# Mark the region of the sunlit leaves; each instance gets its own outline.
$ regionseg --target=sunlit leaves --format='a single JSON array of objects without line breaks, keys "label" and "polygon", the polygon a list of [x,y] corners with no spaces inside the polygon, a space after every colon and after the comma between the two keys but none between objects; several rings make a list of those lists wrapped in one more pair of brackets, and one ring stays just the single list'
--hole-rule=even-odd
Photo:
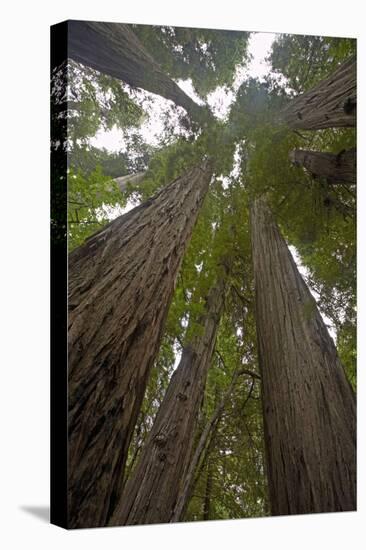
[{"label": "sunlit leaves", "polygon": [[354,54],[356,50],[356,39],[350,39],[315,36],[290,35],[282,34],[274,41],[272,52],[269,58],[274,71],[286,77],[289,87],[293,89],[296,93],[301,93],[309,89],[336,69],[339,64],[343,62],[346,58]]},{"label": "sunlit leaves", "polygon": [[69,251],[83,243],[86,238],[109,222],[110,216],[108,207],[113,207],[117,205],[123,205],[123,198],[117,185],[110,177],[103,174],[100,166],[97,166],[95,170],[88,176],[83,175],[80,171],[75,173],[71,168],[68,175],[68,245]]},{"label": "sunlit leaves", "polygon": [[191,79],[196,92],[203,99],[218,86],[226,85],[230,86],[234,78],[236,69],[240,66],[245,66],[247,59],[247,49],[249,33],[243,32],[175,27],[163,27],[139,25],[134,25],[133,30],[162,68],[174,79]]},{"label": "sunlit leaves", "polygon": [[139,126],[143,120],[144,114],[140,106],[130,98],[120,81],[111,77],[101,74],[91,69],[70,61],[68,68],[68,95],[67,99],[68,135],[69,140],[72,145],[82,142],[95,135],[99,129],[109,130],[115,125],[120,129],[132,126]]}]

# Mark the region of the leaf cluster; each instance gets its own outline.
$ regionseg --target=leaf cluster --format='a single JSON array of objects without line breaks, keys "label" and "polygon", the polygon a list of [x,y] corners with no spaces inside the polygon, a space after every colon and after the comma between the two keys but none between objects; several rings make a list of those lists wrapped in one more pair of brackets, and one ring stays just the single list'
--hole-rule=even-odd
[{"label": "leaf cluster", "polygon": [[248,60],[247,46],[248,46],[249,33],[245,32],[164,26],[133,25],[133,30],[154,58],[171,78],[176,79],[191,80],[195,90],[201,99],[205,99],[209,93],[219,86],[232,86],[237,68],[245,66]]}]

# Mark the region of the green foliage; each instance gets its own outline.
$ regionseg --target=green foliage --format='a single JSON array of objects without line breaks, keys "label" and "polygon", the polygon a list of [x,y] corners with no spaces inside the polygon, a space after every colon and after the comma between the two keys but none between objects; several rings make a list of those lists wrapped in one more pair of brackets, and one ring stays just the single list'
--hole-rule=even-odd
[{"label": "green foliage", "polygon": [[294,245],[306,270],[308,284],[317,293],[320,310],[331,320],[334,329],[341,335],[345,324],[348,336],[342,340],[342,354],[347,360],[349,366],[347,372],[351,381],[355,375],[355,363],[350,360],[354,356],[355,328],[355,291],[356,247],[355,190],[348,186],[336,185],[331,186],[320,178],[315,179],[301,167],[294,166],[289,159],[290,152],[295,149],[309,149],[336,153],[355,146],[355,133],[353,129],[331,129],[314,132],[294,132],[274,124],[277,103],[282,101],[277,91],[271,92],[266,84],[253,81],[245,87],[245,94],[238,97],[231,114],[235,133],[242,136],[240,173],[246,184],[249,197],[265,195],[278,222],[289,243]]},{"label": "green foliage", "polygon": [[88,138],[92,137],[101,129],[108,130],[115,126],[122,129],[127,127],[138,126],[142,123],[144,116],[143,109],[131,99],[120,81],[70,61],[68,67],[68,102],[67,106],[68,128],[68,139],[72,145],[85,142]]},{"label": "green foliage", "polygon": [[[228,390],[234,376],[243,368],[245,372],[237,376],[236,382],[225,403],[224,411],[212,432],[209,444],[198,468],[199,474],[196,479],[191,500],[185,517],[185,521],[200,520],[204,519],[205,499],[209,497],[210,507],[208,519],[223,519],[262,516],[268,514],[266,479],[264,469],[263,428],[261,417],[260,384],[258,379],[251,376],[250,372],[257,374],[257,359],[255,349],[255,324],[250,305],[245,310],[241,320],[236,316],[229,313],[238,308],[238,297],[233,295],[227,302],[226,313],[221,321],[213,363],[209,373],[204,402],[201,410],[200,429],[202,430],[222,397]],[[251,292],[250,279],[242,292],[249,298]],[[210,492],[207,496],[207,479],[209,475],[211,480]]]},{"label": "green foliage", "polygon": [[247,48],[249,33],[245,32],[162,26],[134,25],[133,30],[154,58],[168,75],[175,79],[191,79],[196,92],[203,99],[218,86],[231,86],[237,69],[246,65],[248,59]]},{"label": "green foliage", "polygon": [[344,322],[338,331],[337,336],[337,349],[341,360],[344,366],[348,378],[355,391],[356,389],[356,378],[357,374],[356,372],[357,350],[355,323],[348,322]]},{"label": "green foliage", "polygon": [[237,138],[242,139],[245,137],[249,138],[252,131],[256,131],[269,123],[273,122],[274,115],[285,105],[286,97],[282,89],[277,88],[273,89],[269,81],[261,82],[257,79],[249,78],[243,82],[239,89],[234,103],[230,111],[229,118],[229,127],[233,135]]},{"label": "green foliage", "polygon": [[338,38],[315,36],[292,35],[280,34],[274,43],[269,60],[272,66],[273,71],[286,77],[288,86],[297,93],[303,92],[311,88],[324,78],[330,74],[348,57],[355,54],[356,50],[356,40],[348,38]]},{"label": "green foliage", "polygon": [[[318,304],[322,312],[330,319],[337,334],[337,347],[349,379],[354,386],[356,378],[356,287],[356,240],[355,189],[340,185],[331,187],[321,179],[314,180],[300,168],[293,170],[287,162],[287,174],[277,166],[272,172],[279,176],[277,184],[284,199],[275,196],[276,178],[272,178],[270,194],[277,208],[277,213],[288,239],[295,245],[308,272],[307,281],[318,296]],[[280,35],[274,44],[270,60],[274,71],[285,76],[290,87],[298,93],[309,89],[331,73],[350,56],[356,54],[356,40],[350,39],[288,35]],[[301,132],[296,136],[288,134],[281,144],[282,162],[291,149],[300,148],[336,153],[356,146],[356,138],[354,129],[330,129],[316,132]],[[286,194],[284,181],[290,183],[292,179],[303,193],[289,190]],[[259,164],[265,165],[265,158],[270,158],[263,153],[251,172],[258,177]],[[271,171],[269,166],[259,177],[265,178]],[[272,159],[277,156],[278,148],[272,150]],[[297,174],[291,178],[291,171]]]},{"label": "green foliage", "polygon": [[123,199],[119,189],[115,182],[103,174],[101,167],[97,165],[96,169],[87,177],[80,172],[75,172],[71,169],[68,175],[68,247],[69,251],[82,244],[84,240],[110,221],[110,217],[109,208],[118,205],[123,205]]},{"label": "green foliage", "polygon": [[[141,121],[143,113],[116,81],[76,66],[71,94],[78,104],[70,115],[72,147],[68,179],[69,193],[69,247],[70,251],[115,215],[118,206],[146,200],[206,157],[210,157],[214,165],[214,175],[183,260],[166,323],[160,351],[152,372],[129,452],[127,474],[132,472],[161,403],[183,346],[202,335],[202,316],[208,291],[221,277],[225,277],[225,309],[220,323],[215,350],[200,411],[196,441],[235,377],[236,381],[210,437],[209,443],[198,467],[192,496],[185,520],[251,517],[269,514],[263,447],[263,431],[254,310],[254,293],[249,226],[249,203],[254,198],[264,194],[289,244],[294,246],[303,266],[304,277],[315,295],[318,306],[336,331],[338,351],[352,386],[356,386],[356,273],[355,188],[338,185],[331,186],[289,162],[289,153],[295,149],[337,152],[356,146],[355,132],[351,129],[294,132],[276,125],[276,117],[293,91],[298,93],[314,85],[354,51],[355,41],[348,39],[280,35],[270,57],[274,72],[285,75],[287,82],[269,76],[264,83],[254,79],[247,79],[239,89],[227,122],[210,120],[200,129],[190,127],[187,121],[187,135],[177,139],[167,120],[168,142],[156,149],[145,143],[138,132],[125,133],[126,153],[113,154],[90,147],[86,140],[100,128],[137,126]],[[217,86],[231,84],[237,68],[247,61],[247,33],[139,25],[132,27],[152,55],[172,78],[191,78],[196,90],[202,98]],[[146,169],[143,183],[129,185],[123,196],[110,178]],[[304,306],[304,319],[310,319],[314,311],[315,300]],[[211,504],[207,513],[207,498]]]},{"label": "green foliage", "polygon": [[112,178],[122,176],[129,173],[128,166],[128,159],[126,154],[122,153],[110,153],[105,149],[101,149],[84,144],[80,145],[76,145],[70,153],[68,157],[70,167],[76,172],[80,172],[86,176],[88,176],[95,170],[97,166],[100,166],[103,174]]}]

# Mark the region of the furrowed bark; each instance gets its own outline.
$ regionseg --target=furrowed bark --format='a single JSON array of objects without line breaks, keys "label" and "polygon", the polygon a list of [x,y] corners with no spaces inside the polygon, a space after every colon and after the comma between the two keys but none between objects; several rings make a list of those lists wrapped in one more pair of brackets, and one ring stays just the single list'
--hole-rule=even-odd
[{"label": "furrowed bark", "polygon": [[351,57],[334,72],[334,73],[310,90],[292,100],[289,104],[280,114],[280,122],[284,123],[293,129],[303,129],[314,130],[327,128],[346,127],[352,127],[356,126],[356,112],[357,100],[356,77],[356,57]]},{"label": "furrowed bark", "polygon": [[206,304],[206,311],[202,320],[203,335],[195,337],[183,350],[181,360],[173,375],[151,431],[145,444],[137,467],[127,482],[120,501],[109,525],[146,524],[167,522],[171,521],[177,499],[181,491],[183,481],[191,458],[198,413],[215,344],[219,322],[224,302],[224,281],[222,280],[209,292]]},{"label": "furrowed bark", "polygon": [[262,384],[262,393],[265,439],[272,515],[343,511],[356,509],[356,439],[355,396],[347,380],[334,344],[317,309],[316,303],[300,274],[286,244],[265,203],[260,198],[251,206],[252,251],[255,277],[257,334]]},{"label": "furrowed bark", "polygon": [[296,165],[304,167],[311,176],[315,178],[321,177],[326,179],[327,183],[332,184],[337,184],[342,183],[356,185],[356,148],[348,150],[344,150],[337,154],[322,152],[299,150],[295,150],[290,153],[290,160]]},{"label": "furrowed bark", "polygon": [[82,21],[69,21],[68,56],[74,60],[98,71],[121,80],[133,87],[141,88],[164,97],[185,109],[194,121],[201,122],[210,112],[195,103],[189,96],[184,93],[174,81],[165,74],[153,58],[145,49],[133,31],[126,24]]},{"label": "furrowed bark", "polygon": [[128,448],[141,404],[151,367],[157,354],[164,324],[182,259],[211,178],[211,164],[206,160],[164,188],[154,197],[112,222],[69,255],[69,527],[90,527],[104,525],[113,511],[115,502],[119,500]]}]

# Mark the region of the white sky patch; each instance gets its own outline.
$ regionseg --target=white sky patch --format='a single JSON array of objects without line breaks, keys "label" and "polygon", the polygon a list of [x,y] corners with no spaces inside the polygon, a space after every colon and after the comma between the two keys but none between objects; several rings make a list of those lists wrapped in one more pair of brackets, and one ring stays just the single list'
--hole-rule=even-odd
[{"label": "white sky patch", "polygon": [[110,152],[117,152],[125,150],[125,142],[123,134],[120,129],[115,126],[110,130],[100,129],[93,138],[91,138],[89,142],[91,146],[96,147],[101,149],[105,148]]},{"label": "white sky patch", "polygon": [[114,217],[117,217],[119,215],[125,214],[137,206],[138,206],[139,202],[133,201],[130,199],[129,199],[124,207],[120,207],[121,213],[122,214],[116,214],[118,215]]},{"label": "white sky patch", "polygon": [[227,189],[230,185],[231,181],[229,177],[225,176],[218,176],[217,178],[220,182],[221,180],[222,187],[223,189]]},{"label": "white sky patch", "polygon": [[241,327],[237,327],[236,330],[236,334],[239,344],[242,345],[243,343],[243,329]]},{"label": "white sky patch", "polygon": [[233,166],[229,176],[218,176],[217,179],[221,182],[223,189],[227,189],[231,184],[233,180],[234,180],[239,176],[240,172],[241,159],[240,152],[240,144],[236,144],[235,153],[234,151],[233,160]]},{"label": "white sky patch", "polygon": [[153,102],[150,106],[148,114],[149,115],[147,121],[142,124],[139,132],[146,142],[153,146],[158,146],[165,132],[164,119],[165,115],[169,120],[169,122],[174,129],[177,136],[183,133],[179,124],[179,114],[184,114],[185,110],[179,106],[175,107],[172,102],[159,96],[154,96]]},{"label": "white sky patch", "polygon": [[[232,89],[224,86],[216,88],[207,98],[207,102],[216,117],[223,120],[227,117],[231,106],[235,98],[237,90],[244,80],[249,77],[263,79],[270,71],[270,65],[264,60],[270,53],[272,44],[276,37],[275,33],[253,33],[249,39],[248,50],[251,59],[247,67],[241,67],[237,69]],[[172,102],[154,94],[141,90],[133,90],[124,84],[124,88],[131,97],[137,97],[148,114],[147,120],[141,125],[139,132],[145,141],[153,146],[158,144],[164,131],[164,114],[168,111],[170,120],[176,127],[179,133],[178,117],[172,106]],[[111,130],[99,130],[95,136],[90,140],[90,144],[98,148],[104,148],[111,152],[125,151],[126,147],[123,131],[114,126]],[[195,92],[192,83],[192,79],[177,81],[178,86],[199,105],[205,104]]]},{"label": "white sky patch", "polygon": [[224,120],[228,115],[230,107],[233,102],[235,98],[235,93],[228,88],[222,87],[218,87],[212,92],[207,96],[207,101],[214,115],[218,118]]},{"label": "white sky patch", "polygon": [[241,84],[248,78],[257,78],[262,81],[271,71],[271,66],[266,60],[271,51],[272,45],[276,37],[275,33],[253,33],[249,39],[248,48],[248,53],[251,58],[247,67],[238,67],[233,84],[232,89],[224,87],[219,87],[207,96],[208,103],[215,116],[223,120],[228,116],[231,105],[235,99],[236,93]]},{"label": "white sky patch", "polygon": [[236,146],[235,151],[233,157],[233,167],[230,173],[230,177],[235,179],[239,176],[240,172],[241,159],[240,150],[240,145],[239,142]]},{"label": "white sky patch", "polygon": [[137,206],[140,203],[129,199],[124,207],[118,205],[112,206],[104,204],[96,210],[96,215],[98,220],[100,221],[106,217],[111,221],[115,219],[120,216],[125,214]]},{"label": "white sky patch", "polygon": [[173,347],[175,358],[175,359],[173,367],[173,372],[176,370],[180,362],[182,354],[182,349],[180,345],[176,340],[173,346]]},{"label": "white sky patch", "polygon": [[[144,141],[149,144],[156,147],[160,144],[165,133],[164,119],[169,120],[169,124],[174,130],[177,136],[186,132],[179,124],[179,116],[185,113],[184,109],[173,104],[173,102],[155,94],[140,89],[134,90],[122,83],[123,88],[133,99],[137,99],[145,112],[146,118],[139,128],[132,127],[128,130],[124,131],[114,126],[111,130],[99,129],[95,136],[89,140],[90,145],[99,148],[104,148],[111,152],[117,152],[121,151],[125,152],[127,148],[125,136],[129,134],[140,134]],[[191,82],[187,81],[181,81],[182,84],[191,94],[195,95]],[[198,96],[191,98],[196,101],[196,97],[200,101]]]},{"label": "white sky patch", "polygon": [[[305,280],[306,282],[309,275],[309,269],[301,263],[301,259],[297,250],[293,245],[289,245],[289,249],[296,264],[299,271]],[[319,310],[319,312],[323,320],[327,327],[328,331],[330,335],[333,339],[336,344],[337,335],[332,322],[324,313]],[[312,286],[307,285],[311,293],[316,301],[318,302],[320,298],[319,294],[315,290],[310,287]]]},{"label": "white sky patch", "polygon": [[249,43],[249,53],[253,55],[245,75],[262,80],[271,72],[271,65],[266,60],[270,53],[271,53],[272,45],[277,35],[274,33],[253,33],[250,38]]},{"label": "white sky patch", "polygon": [[202,106],[206,103],[197,95],[195,91],[192,83],[192,79],[189,79],[185,80],[177,80],[176,83],[194,102]]},{"label": "white sky patch", "polygon": [[181,322],[180,323],[183,328],[187,328],[189,323],[189,319],[190,317],[188,313],[181,318]]}]

